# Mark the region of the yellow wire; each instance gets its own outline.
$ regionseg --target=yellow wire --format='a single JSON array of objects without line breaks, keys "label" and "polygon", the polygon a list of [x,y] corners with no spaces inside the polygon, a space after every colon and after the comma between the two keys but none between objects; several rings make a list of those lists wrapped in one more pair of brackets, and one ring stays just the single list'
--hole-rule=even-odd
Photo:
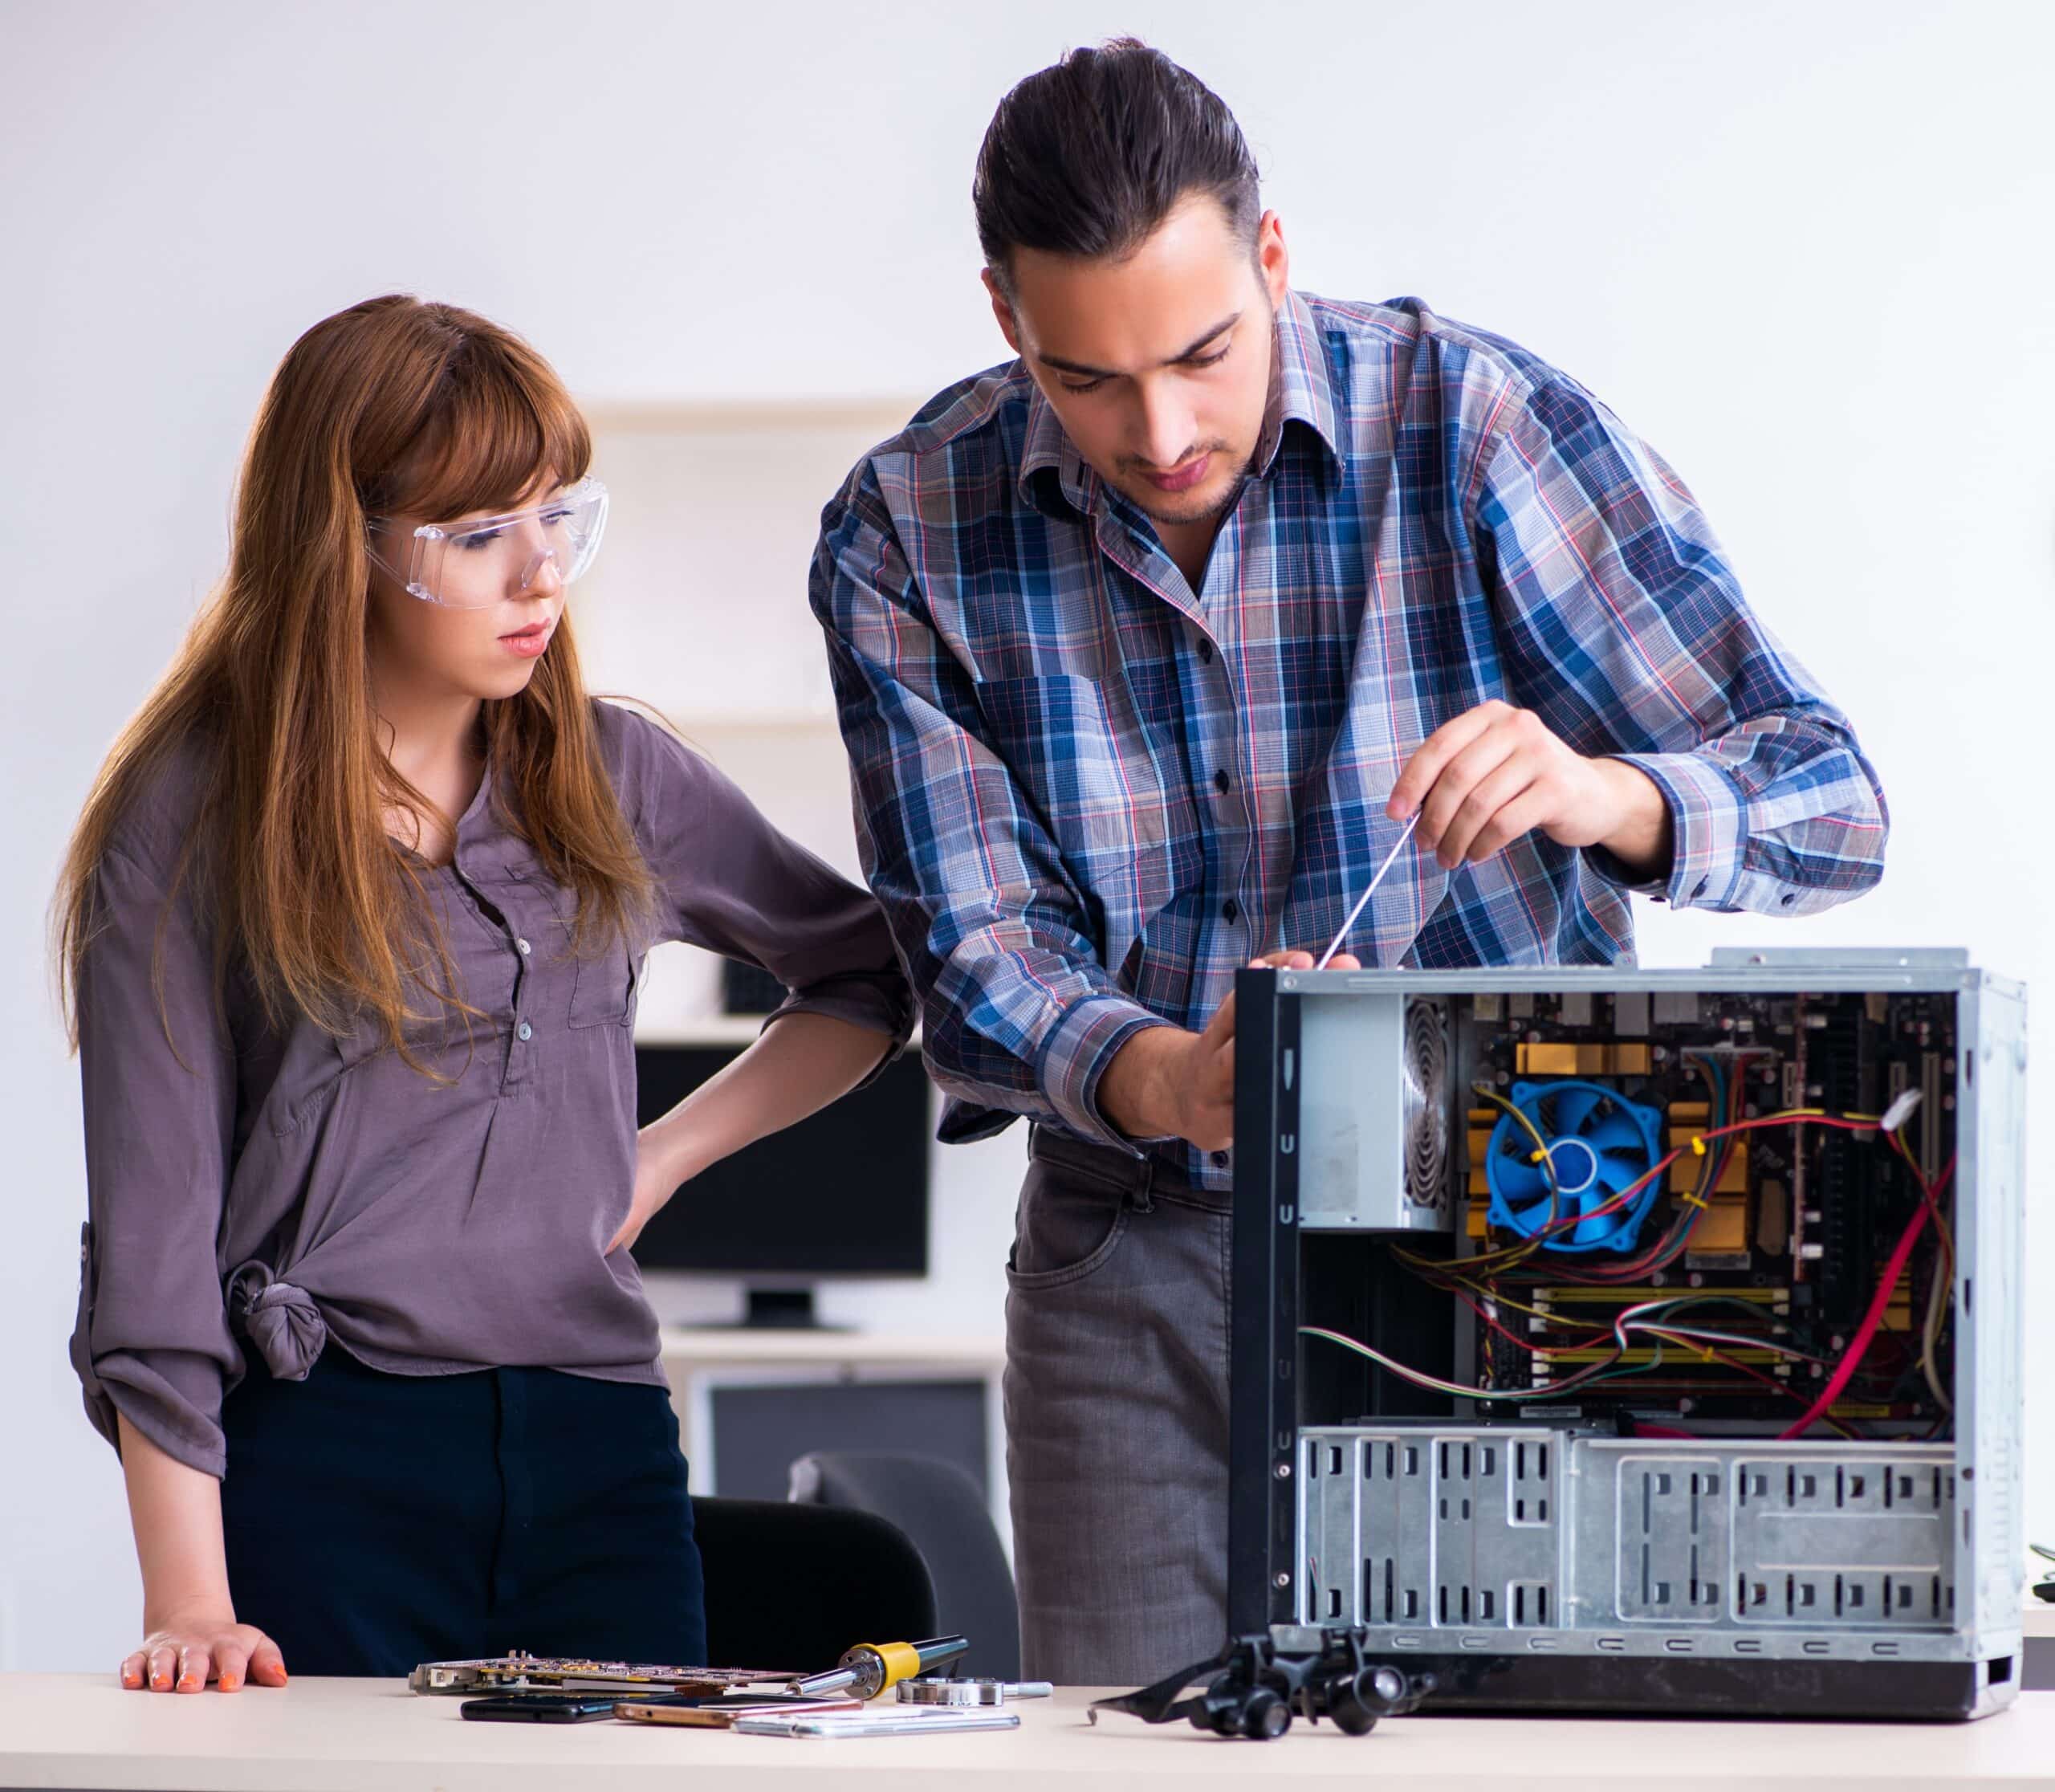
[{"label": "yellow wire", "polygon": [[[1493,1261],[1493,1269],[1513,1266],[1538,1251],[1548,1228],[1559,1217],[1561,1195],[1547,1142],[1525,1111],[1483,1084],[1472,1084],[1473,1092],[1511,1117],[1536,1145],[1538,1161],[1550,1188],[1549,1209],[1540,1232],[1513,1247],[1501,1247],[1499,1252],[1479,1254],[1494,1259],[1504,1257],[1504,1262]],[[1456,1260],[1475,1266],[1479,1259]]]},{"label": "yellow wire", "polygon": [[1472,1083],[1472,1093],[1512,1118],[1537,1145],[1541,1164],[1550,1187],[1550,1208],[1544,1232],[1528,1238],[1518,1244],[1475,1253],[1469,1256],[1444,1260],[1429,1259],[1396,1247],[1394,1254],[1415,1269],[1434,1273],[1460,1266],[1467,1272],[1492,1273],[1521,1263],[1540,1250],[1546,1225],[1558,1217],[1560,1196],[1546,1141],[1524,1111],[1483,1083]]},{"label": "yellow wire", "polygon": [[1517,1106],[1483,1084],[1472,1084],[1473,1092],[1509,1114],[1528,1134],[1542,1155],[1540,1160],[1548,1166],[1552,1185],[1553,1181],[1552,1167],[1547,1142],[1528,1115]]}]

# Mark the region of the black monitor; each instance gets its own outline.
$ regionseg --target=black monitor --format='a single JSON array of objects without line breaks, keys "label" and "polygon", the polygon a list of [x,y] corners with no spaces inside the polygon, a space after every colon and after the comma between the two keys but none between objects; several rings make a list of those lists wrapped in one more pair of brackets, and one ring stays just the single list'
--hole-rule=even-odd
[{"label": "black monitor", "polygon": [[[748,1284],[749,1324],[812,1325],[812,1283],[827,1277],[922,1277],[928,1273],[930,1085],[918,1053],[906,1052],[873,1082],[785,1130],[755,1142],[700,1175],[651,1219],[633,1252],[642,1269],[742,1277]],[[736,1058],[742,1045],[640,1045],[637,1048],[638,1125],[649,1125]]]}]

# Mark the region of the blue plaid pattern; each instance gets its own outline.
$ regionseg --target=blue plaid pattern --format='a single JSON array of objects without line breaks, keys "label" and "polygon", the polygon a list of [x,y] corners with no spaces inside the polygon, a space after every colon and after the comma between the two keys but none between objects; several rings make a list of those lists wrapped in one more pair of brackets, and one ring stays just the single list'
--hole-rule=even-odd
[{"label": "blue plaid pattern", "polygon": [[[1202,1026],[1255,953],[1325,944],[1398,832],[1382,809],[1406,759],[1440,725],[1492,697],[1533,710],[1577,751],[1626,758],[1654,777],[1672,808],[1676,854],[1666,884],[1636,886],[1610,856],[1528,835],[1487,862],[1444,874],[1427,853],[1402,853],[1347,943],[1368,963],[1430,967],[1611,963],[1632,958],[1631,888],[1681,906],[1806,914],[1866,890],[1879,878],[1888,825],[1881,789],[1845,718],[1752,613],[1702,515],[1677,474],[1577,384],[1515,344],[1434,316],[1418,299],[1353,305],[1293,293],[1278,316],[1271,403],[1250,475],[1194,593],[1137,510],[1084,464],[1018,361],[952,386],[860,463],[825,513],[809,592],[826,636],[853,781],[862,860],[922,1003],[928,1065],[950,1100],[944,1138],[983,1137],[1021,1114],[1131,1151],[1097,1110],[1097,1078],[1126,1039],[1147,1025]],[[1153,1146],[1201,1186],[1227,1186],[1227,1163],[1172,1140]]]}]

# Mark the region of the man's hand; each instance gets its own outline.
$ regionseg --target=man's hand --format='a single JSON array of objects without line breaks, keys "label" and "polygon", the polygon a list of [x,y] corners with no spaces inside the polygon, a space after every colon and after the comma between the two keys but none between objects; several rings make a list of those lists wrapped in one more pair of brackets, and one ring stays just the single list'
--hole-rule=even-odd
[{"label": "man's hand", "polygon": [[1417,841],[1446,870],[1488,858],[1525,833],[1538,829],[1560,845],[1605,847],[1636,874],[1653,877],[1666,871],[1673,849],[1669,805],[1653,780],[1623,760],[1581,756],[1552,733],[1536,714],[1493,698],[1438,728],[1407,761],[1387,805],[1387,816],[1401,821],[1421,810]]},{"label": "man's hand", "polygon": [[[1178,1137],[1206,1151],[1223,1150],[1231,1146],[1233,1126],[1235,1001],[1231,993],[1201,1034],[1170,1027],[1154,1027],[1136,1034],[1116,1053],[1101,1077],[1097,1096],[1100,1111],[1121,1133],[1133,1140]],[[1275,951],[1252,961],[1251,968],[1311,969],[1316,960],[1311,951]],[[1335,970],[1359,970],[1361,962],[1352,955],[1337,954],[1328,967]]]}]

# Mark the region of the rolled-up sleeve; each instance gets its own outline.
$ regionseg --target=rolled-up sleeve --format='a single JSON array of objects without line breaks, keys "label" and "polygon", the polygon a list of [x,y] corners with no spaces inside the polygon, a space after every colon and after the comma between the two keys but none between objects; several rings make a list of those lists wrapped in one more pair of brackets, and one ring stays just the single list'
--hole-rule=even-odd
[{"label": "rolled-up sleeve", "polygon": [[215,995],[214,959],[186,892],[167,906],[168,870],[118,849],[107,852],[96,876],[95,928],[83,955],[77,994],[89,1214],[83,1239],[79,1309],[71,1350],[92,1422],[118,1448],[117,1413],[176,1460],[218,1477],[226,1467],[220,1415],[225,1380],[242,1367],[227,1317],[218,1258],[234,1121],[237,1070]]},{"label": "rolled-up sleeve", "polygon": [[678,938],[770,973],[788,992],[766,1025],[800,1012],[823,1015],[884,1036],[889,1044],[869,1076],[877,1076],[907,1042],[914,1024],[913,1003],[884,918],[872,896],[775,827],[734,783],[708,761],[657,727],[637,719],[649,759],[643,826],[645,848]]},{"label": "rolled-up sleeve", "polygon": [[1559,377],[1520,396],[1484,457],[1477,517],[1512,694],[1580,752],[1616,757],[1642,770],[1663,794],[1673,826],[1674,854],[1666,877],[1642,880],[1602,849],[1586,851],[1587,861],[1607,881],[1687,906],[1797,915],[1826,909],[1870,888],[1881,878],[1889,821],[1880,783],[1845,717],[1750,610],[1732,570],[1691,494],[1666,464],[1573,381]]},{"label": "rolled-up sleeve", "polygon": [[1085,902],[1051,836],[984,732],[975,683],[938,639],[868,466],[826,512],[810,589],[814,610],[824,627],[844,738],[854,773],[865,868],[911,971],[922,1012],[930,1073],[966,1110],[946,1118],[943,1136],[953,1140],[987,1136],[1019,1115],[1057,1122],[1078,1136],[1139,1155],[1099,1110],[1098,1086],[1113,1057],[1138,1031],[1170,1024],[1117,990],[1099,958]]}]

